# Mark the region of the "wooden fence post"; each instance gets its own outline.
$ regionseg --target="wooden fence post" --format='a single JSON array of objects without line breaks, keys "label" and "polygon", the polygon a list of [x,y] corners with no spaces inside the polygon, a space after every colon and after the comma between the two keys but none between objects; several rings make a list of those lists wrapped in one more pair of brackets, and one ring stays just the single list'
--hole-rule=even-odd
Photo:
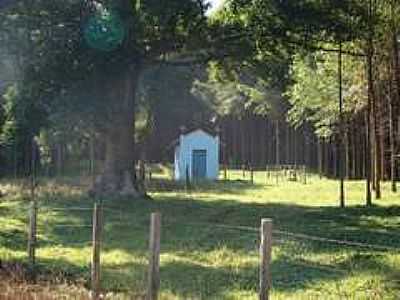
[{"label": "wooden fence post", "polygon": [[37,220],[37,208],[36,203],[34,200],[30,202],[29,215],[29,220],[28,241],[28,254],[29,262],[32,267],[35,265],[36,243]]},{"label": "wooden fence post", "polygon": [[161,213],[151,213],[150,235],[149,248],[150,252],[149,263],[148,277],[148,281],[147,300],[157,300],[160,286],[160,272],[159,268],[160,262],[160,247],[161,225]]},{"label": "wooden fence post", "polygon": [[102,223],[102,209],[101,205],[96,203],[94,207],[93,216],[93,222],[92,245],[92,254],[91,273],[91,277],[92,299],[96,300],[100,298],[101,282],[101,264],[100,262],[101,236],[103,224]]},{"label": "wooden fence post", "polygon": [[261,232],[260,255],[260,260],[259,281],[260,279],[259,286],[259,300],[269,300],[269,291],[271,287],[271,276],[270,267],[272,248],[272,219],[261,219]]}]

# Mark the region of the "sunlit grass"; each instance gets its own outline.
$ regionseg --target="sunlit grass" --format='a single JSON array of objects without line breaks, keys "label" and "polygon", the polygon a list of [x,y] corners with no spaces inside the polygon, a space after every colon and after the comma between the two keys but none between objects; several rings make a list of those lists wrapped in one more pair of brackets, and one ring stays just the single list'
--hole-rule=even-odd
[{"label": "sunlit grass", "polygon": [[[154,211],[162,211],[161,299],[257,299],[258,279],[258,234],[256,230],[262,217],[273,217],[275,229],[334,239],[348,240],[400,249],[400,217],[399,196],[391,193],[389,183],[383,183],[383,199],[374,201],[375,207],[365,208],[365,182],[346,182],[346,209],[338,208],[338,184],[335,180],[321,179],[314,175],[308,177],[305,185],[301,179],[297,182],[289,182],[284,178],[268,177],[262,172],[255,172],[254,185],[249,182],[249,172],[244,179],[241,171],[228,171],[228,181],[195,185],[188,194],[182,185],[164,181],[170,176],[167,169],[159,168],[159,172],[153,175],[154,181],[149,186],[153,200],[129,199],[104,199],[105,226],[103,235],[102,262],[103,286],[110,298],[121,299],[138,298],[144,294],[146,288],[149,215]],[[282,234],[274,234],[272,270],[273,284],[272,299],[395,299],[400,292],[400,251],[378,251],[307,240],[293,240]],[[91,225],[92,212],[88,210],[62,210],[62,208],[91,208],[94,202],[84,194],[85,180],[42,180],[38,193],[40,204],[38,224],[39,242],[37,257],[39,268],[61,271],[75,282],[82,282],[89,287],[91,248]],[[22,184],[2,181],[0,188],[7,196],[0,201],[0,260],[26,261],[27,195],[20,192]]]}]

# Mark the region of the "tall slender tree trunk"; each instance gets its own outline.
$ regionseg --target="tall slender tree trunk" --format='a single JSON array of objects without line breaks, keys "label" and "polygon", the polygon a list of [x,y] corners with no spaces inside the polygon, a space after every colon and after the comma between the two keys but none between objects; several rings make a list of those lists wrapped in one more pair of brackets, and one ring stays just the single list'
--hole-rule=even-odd
[{"label": "tall slender tree trunk", "polygon": [[396,92],[395,91],[394,93],[392,81],[390,84],[390,93],[388,98],[389,102],[388,104],[389,112],[389,129],[390,151],[390,170],[391,188],[392,192],[397,192],[396,173],[396,139],[394,127],[394,112],[393,114],[394,106],[394,99],[398,100],[398,96]]},{"label": "tall slender tree trunk", "polygon": [[[260,157],[260,168],[261,166],[264,170],[267,164],[266,161],[266,151],[267,153],[265,139],[264,137],[266,137],[266,123],[263,117],[260,121],[261,122],[260,127],[261,127],[260,134],[258,138],[259,144],[258,142],[259,148],[260,152],[261,150]],[[260,138],[261,136],[261,140]]]},{"label": "tall slender tree trunk", "polygon": [[319,177],[322,178],[323,174],[323,143],[321,139],[318,139],[318,169]]},{"label": "tall slender tree trunk", "polygon": [[310,144],[308,139],[306,130],[304,128],[303,132],[304,142],[304,166],[309,167],[310,163]]},{"label": "tall slender tree trunk", "polygon": [[13,167],[14,175],[14,179],[17,179],[18,177],[19,171],[18,173],[19,168],[18,155],[18,135],[16,134],[15,136],[13,148],[13,158],[14,162]]},{"label": "tall slender tree trunk", "polygon": [[324,143],[324,170],[325,176],[329,177],[330,173],[330,141],[325,140]]},{"label": "tall slender tree trunk", "polygon": [[376,192],[376,176],[375,169],[376,165],[375,161],[376,157],[376,150],[375,145],[376,147],[375,138],[375,132],[374,128],[375,128],[373,121],[373,117],[371,113],[370,129],[371,133],[371,173],[372,187],[372,191]]},{"label": "tall slender tree trunk", "polygon": [[368,129],[366,121],[367,121],[367,114],[365,113],[363,117],[362,115],[361,122],[362,124],[363,122],[363,134],[364,135],[360,134],[360,140],[359,138],[360,143],[360,147],[362,150],[362,160],[360,161],[361,165],[360,172],[360,176],[361,178],[365,178],[367,177],[366,170],[366,152],[368,149],[366,148],[367,142],[366,140],[368,135],[367,131]]},{"label": "tall slender tree trunk", "polygon": [[370,124],[371,124],[371,112],[374,95],[373,84],[373,71],[372,67],[373,59],[373,32],[372,15],[373,11],[372,4],[372,0],[369,0],[369,35],[367,43],[367,56],[368,90],[367,117],[366,118],[367,133],[366,144],[366,206],[372,206],[371,191],[371,180],[372,178],[371,173],[372,165],[371,156],[372,136],[371,132],[372,132]]},{"label": "tall slender tree trunk", "polygon": [[285,160],[287,165],[291,164],[290,163],[290,126],[288,122],[286,122],[286,143],[285,147],[286,153],[286,160]]},{"label": "tall slender tree trunk", "polygon": [[276,159],[275,163],[278,167],[281,163],[280,158],[280,127],[279,120],[276,120],[275,123],[275,159]]},{"label": "tall slender tree trunk", "polygon": [[275,133],[272,121],[270,121],[268,122],[269,126],[269,131],[268,129],[269,134],[268,149],[269,149],[268,154],[268,160],[270,165],[274,165],[275,161],[274,162],[275,146]]},{"label": "tall slender tree trunk", "polygon": [[245,126],[246,124],[245,117],[243,117],[240,122],[241,126],[241,163],[242,165],[246,165],[246,161],[247,157],[246,152],[246,130]]},{"label": "tall slender tree trunk", "polygon": [[89,174],[90,176],[92,181],[92,185],[94,185],[95,181],[95,159],[96,161],[95,154],[95,142],[94,133],[92,132],[90,133],[89,148],[89,161],[90,159]]},{"label": "tall slender tree trunk", "polygon": [[380,122],[380,115],[379,111],[380,107],[378,100],[374,92],[373,103],[373,111],[372,115],[373,119],[374,137],[374,145],[375,143],[374,150],[374,156],[375,184],[375,198],[380,200],[381,196],[381,175],[382,177],[381,170],[381,154],[382,148],[381,150]]},{"label": "tall slender tree trunk", "polygon": [[333,176],[335,179],[339,178],[339,168],[338,161],[339,163],[338,156],[338,152],[337,141],[334,141],[333,145],[331,145],[332,159],[331,159],[333,167]]},{"label": "tall slender tree trunk", "polygon": [[[351,173],[350,177],[353,179],[357,178],[357,174],[358,162],[357,156],[356,141],[357,137],[355,125],[357,121],[356,119],[355,121],[351,122],[350,128],[351,132],[351,147],[350,145],[351,151],[351,162],[352,160],[351,167]],[[359,151],[361,157],[362,155],[361,150],[360,152]]]},{"label": "tall slender tree trunk", "polygon": [[296,129],[294,129],[293,140],[293,153],[294,165],[297,166],[298,164],[298,130]]},{"label": "tall slender tree trunk", "polygon": [[344,130],[343,106],[342,80],[342,45],[341,41],[339,45],[338,64],[338,70],[339,92],[339,118],[340,136],[338,139],[338,148],[337,159],[339,171],[340,183],[340,193],[339,197],[340,203],[340,207],[345,207],[344,182],[344,168],[345,164],[343,162],[344,155],[343,154],[343,138],[345,133]]},{"label": "tall slender tree trunk", "polygon": [[234,157],[235,168],[236,166],[237,168],[241,161],[240,140],[240,125],[239,120],[235,118],[233,121],[234,129],[233,136],[234,152],[233,159]]},{"label": "tall slender tree trunk", "polygon": [[[396,15],[395,10],[395,2],[396,1],[392,0],[391,4],[392,34],[392,70],[393,78],[392,95],[390,98],[390,103],[389,107],[390,111],[390,127],[391,161],[391,187],[393,192],[397,192],[396,175],[396,154],[397,156],[396,150],[397,146],[396,135],[394,128],[394,119],[395,113],[394,111],[395,103],[400,107],[400,66],[399,55],[398,32],[397,26],[395,19]],[[398,120],[398,129],[397,133],[400,137],[400,117],[399,115]]]},{"label": "tall slender tree trunk", "polygon": [[400,104],[400,66],[399,51],[398,30],[395,21],[395,17],[397,17],[394,11],[394,0],[392,2],[392,45],[393,64],[394,86],[394,90],[396,94],[395,98],[397,102],[397,106],[398,105]]},{"label": "tall slender tree trunk", "polygon": [[270,155],[269,151],[269,147],[271,138],[269,134],[269,123],[267,117],[265,120],[265,136],[264,134],[265,140],[265,164],[266,166],[269,165],[269,155]]},{"label": "tall slender tree trunk", "polygon": [[58,177],[62,176],[64,168],[64,159],[63,146],[61,141],[58,141],[56,145],[56,173]]},{"label": "tall slender tree trunk", "polygon": [[[386,149],[386,145],[385,141],[386,139],[385,124],[383,116],[383,112],[381,112],[381,120],[379,128],[380,132],[380,150],[381,148],[380,155],[380,166],[381,181],[383,181],[387,180],[387,174],[386,157],[385,153]],[[381,105],[381,110],[383,109],[383,105]],[[381,97],[384,97],[383,93]],[[384,99],[380,100],[383,102]]]},{"label": "tall slender tree trunk", "polygon": [[257,134],[258,131],[257,120],[254,115],[252,115],[250,121],[250,128],[251,128],[249,136],[250,140],[250,165],[251,169],[254,169],[257,163],[257,150],[255,137],[259,134]]},{"label": "tall slender tree trunk", "polygon": [[368,103],[367,113],[366,111],[365,118],[365,136],[366,134],[365,141],[364,151],[365,157],[364,168],[364,172],[366,179],[366,202],[367,206],[368,206],[372,205],[371,188],[371,143],[370,122],[370,118],[369,120],[370,114],[369,109],[370,105]]},{"label": "tall slender tree trunk", "polygon": [[350,178],[351,165],[350,152],[350,140],[348,128],[346,126],[344,135],[345,143],[345,158],[344,169],[345,177],[348,181]]}]

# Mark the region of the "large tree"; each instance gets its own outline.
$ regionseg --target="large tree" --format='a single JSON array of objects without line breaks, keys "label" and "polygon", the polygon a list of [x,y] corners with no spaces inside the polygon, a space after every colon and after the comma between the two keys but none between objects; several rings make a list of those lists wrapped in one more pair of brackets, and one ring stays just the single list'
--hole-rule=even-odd
[{"label": "large tree", "polygon": [[155,65],[169,63],[173,60],[175,64],[188,64],[187,56],[204,59],[205,52],[192,54],[192,50],[197,49],[201,42],[207,40],[207,19],[205,15],[208,6],[199,0],[183,1],[176,0],[160,1],[120,0],[116,1],[98,0],[79,1],[73,0],[61,1],[32,1],[28,0],[2,11],[1,17],[4,40],[17,46],[24,45],[24,83],[30,98],[41,103],[47,113],[52,114],[61,110],[72,112],[92,121],[106,144],[106,148],[104,168],[92,189],[97,193],[114,193],[133,194],[137,193],[133,176],[134,151],[135,101],[140,77],[144,70]]}]

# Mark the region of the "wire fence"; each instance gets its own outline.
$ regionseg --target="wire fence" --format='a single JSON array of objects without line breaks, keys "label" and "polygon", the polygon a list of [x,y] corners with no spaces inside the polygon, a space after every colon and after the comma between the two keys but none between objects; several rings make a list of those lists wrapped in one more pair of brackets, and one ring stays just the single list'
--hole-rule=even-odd
[{"label": "wire fence", "polygon": [[[262,227],[258,227],[203,221],[182,222],[169,215],[165,215],[158,232],[154,233],[153,225],[149,227],[147,218],[135,220],[130,213],[118,208],[100,205],[101,218],[96,219],[96,209],[88,206],[62,207],[37,206],[35,219],[31,214],[32,206],[14,207],[16,217],[23,209],[28,212],[30,222],[26,224],[29,230],[16,232],[13,236],[14,244],[8,246],[24,248],[22,244],[34,238],[29,244],[35,248],[33,255],[40,254],[30,262],[37,264],[51,264],[52,259],[68,265],[69,255],[79,256],[74,258],[82,263],[91,277],[92,287],[99,294],[102,287],[93,287],[93,270],[95,262],[94,252],[98,251],[105,257],[99,267],[107,278],[124,281],[128,278],[134,282],[130,285],[144,294],[159,288],[157,281],[165,281],[172,285],[179,284],[174,279],[160,277],[160,266],[169,255],[180,256],[182,261],[189,260],[191,251],[208,253],[225,248],[229,257],[220,256],[229,267],[223,267],[222,276],[229,278],[228,283],[233,285],[237,281],[247,285],[254,291],[259,291],[260,250],[263,235]],[[375,242],[327,237],[286,230],[278,227],[271,230],[272,262],[267,266],[271,273],[272,287],[280,287],[293,284],[301,274],[302,285],[317,278],[340,278],[360,270],[367,271],[375,262],[375,256],[383,253],[400,254],[400,244],[388,242],[384,244]],[[141,258],[133,261],[112,257],[114,249],[129,249]],[[154,242],[154,234],[158,235],[161,244],[158,249],[148,250],[143,245],[149,240]],[[235,254],[248,262],[242,266],[235,266]],[[205,279],[209,271],[211,280],[216,269],[200,269]],[[198,268],[192,263],[180,267],[183,271]],[[147,277],[152,272],[156,272],[156,279]],[[155,285],[149,288],[149,284],[155,280]],[[131,245],[139,245],[135,251]],[[30,234],[34,225],[34,236]],[[97,226],[100,230],[96,238]],[[33,254],[28,250],[28,256]]]}]

